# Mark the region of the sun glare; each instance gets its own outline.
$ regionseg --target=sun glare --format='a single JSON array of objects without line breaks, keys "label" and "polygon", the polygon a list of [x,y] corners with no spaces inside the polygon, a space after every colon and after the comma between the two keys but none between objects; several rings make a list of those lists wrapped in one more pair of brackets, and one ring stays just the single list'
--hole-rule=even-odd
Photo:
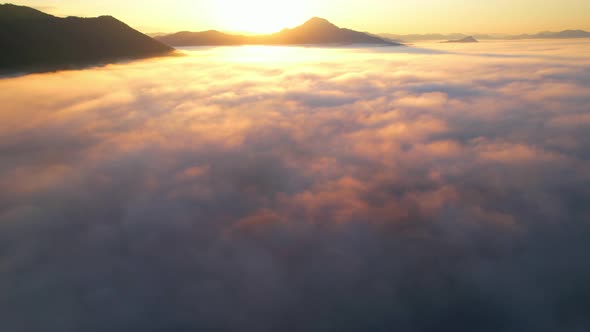
[{"label": "sun glare", "polygon": [[215,2],[215,8],[216,18],[220,23],[224,30],[229,31],[247,33],[269,33],[276,32],[288,27],[292,27],[300,24],[312,16],[307,11],[304,4],[295,2],[287,3],[281,1],[267,0],[253,0],[249,1],[237,0],[220,0]]}]

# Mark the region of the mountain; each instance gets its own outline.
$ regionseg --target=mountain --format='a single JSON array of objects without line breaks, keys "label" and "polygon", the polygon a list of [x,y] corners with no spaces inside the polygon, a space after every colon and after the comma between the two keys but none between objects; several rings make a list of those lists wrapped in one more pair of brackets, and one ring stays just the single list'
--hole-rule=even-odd
[{"label": "mountain", "polygon": [[[582,30],[566,30],[559,32],[542,32],[535,34],[508,35],[502,34],[476,34],[471,36],[477,40],[505,40],[528,39],[558,39],[581,38],[590,38],[590,32]],[[401,42],[433,41],[458,40],[470,37],[470,35],[460,33],[444,34],[408,34],[404,35],[383,33],[383,34],[378,35],[384,38]]]},{"label": "mountain", "polygon": [[476,39],[472,36],[470,36],[463,38],[459,39],[446,41],[445,43],[478,43],[478,40]]},{"label": "mountain", "polygon": [[383,38],[360,32],[348,29],[340,28],[324,19],[315,17],[311,19],[300,26],[290,29],[285,29],[279,32],[268,35],[246,36],[226,34],[218,31],[192,32],[181,32],[169,35],[158,37],[157,39],[162,42],[172,46],[207,46],[230,45],[337,45],[368,44],[398,46],[402,44],[387,40]]},{"label": "mountain", "polygon": [[11,4],[0,4],[0,20],[7,20],[30,19],[49,19],[53,17],[53,16],[32,8],[23,6],[19,6]]},{"label": "mountain", "polygon": [[171,52],[172,48],[137,31],[111,16],[103,16],[95,18],[81,18],[75,17],[59,18],[28,7],[5,4],[0,6],[0,71],[40,71],[112,61],[121,59],[140,58],[161,55]]},{"label": "mountain", "polygon": [[553,34],[553,36],[551,37],[558,38],[590,38],[590,32],[589,32],[582,30],[566,30]]},{"label": "mountain", "polygon": [[162,36],[155,37],[156,39],[165,44],[173,46],[218,46],[241,45],[247,44],[248,37],[244,36],[228,34],[213,30],[208,31],[198,32],[190,32],[186,31]]},{"label": "mountain", "polygon": [[514,36],[512,36],[508,39],[561,39],[584,38],[590,38],[590,32],[582,30],[566,30],[559,32],[541,32],[533,35],[525,34]]},{"label": "mountain", "polygon": [[315,17],[309,20],[301,26],[291,29],[285,29],[278,33],[272,35],[268,37],[268,41],[272,44],[283,44],[287,45],[298,44],[372,44],[395,45],[399,44],[365,33],[343,28],[340,28],[324,19]]},{"label": "mountain", "polygon": [[478,40],[499,39],[503,37],[499,35],[480,34],[470,35],[460,33],[442,34],[408,34],[404,35],[383,33],[378,36],[401,42],[433,41],[443,41],[458,40],[463,39],[468,37],[472,37]]}]

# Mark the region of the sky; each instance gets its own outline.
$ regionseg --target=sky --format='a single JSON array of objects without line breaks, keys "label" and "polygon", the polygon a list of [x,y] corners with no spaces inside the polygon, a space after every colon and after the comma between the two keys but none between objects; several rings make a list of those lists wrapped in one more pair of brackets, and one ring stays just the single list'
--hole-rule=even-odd
[{"label": "sky", "polygon": [[195,0],[106,0],[100,1],[58,0],[23,0],[16,3],[34,6],[58,15],[93,16],[110,14],[145,32],[173,32],[182,30],[199,31],[213,29],[224,31],[257,33],[278,31],[283,28],[295,26],[314,16],[323,17],[340,26],[376,33],[450,33],[454,32],[473,33],[532,33],[551,30],[580,29],[590,30],[590,1],[584,0],[497,0],[493,1],[453,0],[415,0],[411,1],[373,0],[356,1],[322,0],[279,1],[273,0],[217,0],[213,1]]},{"label": "sky", "polygon": [[438,331],[569,332],[588,331],[590,299],[590,186],[590,40],[532,40],[461,45],[433,43],[428,49],[415,47],[363,48],[225,47],[186,51],[186,56],[151,59],[90,68],[0,79],[0,331],[47,332],[162,331],[249,331],[272,332]]}]

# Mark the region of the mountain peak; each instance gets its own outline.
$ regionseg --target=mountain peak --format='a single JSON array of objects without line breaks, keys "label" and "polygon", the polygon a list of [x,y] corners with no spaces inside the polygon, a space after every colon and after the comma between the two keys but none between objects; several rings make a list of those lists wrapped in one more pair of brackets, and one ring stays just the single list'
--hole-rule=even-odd
[{"label": "mountain peak", "polygon": [[12,4],[0,4],[0,18],[3,19],[17,20],[22,19],[43,19],[54,18],[54,16],[44,13],[36,9],[24,6],[20,6]]},{"label": "mountain peak", "polygon": [[369,34],[348,29],[340,28],[325,19],[317,17],[313,17],[302,25],[290,29],[288,28],[276,33],[268,35],[248,36],[231,35],[220,33],[214,34],[201,32],[187,33],[182,35],[176,34],[158,37],[159,40],[169,45],[180,46],[200,46],[223,45],[348,45],[357,44],[397,46],[401,45]]},{"label": "mountain peak", "polygon": [[323,18],[318,17],[314,17],[306,21],[302,26],[302,27],[325,28],[337,28],[336,26],[327,20]]},{"label": "mountain peak", "polygon": [[70,17],[62,18],[49,15],[32,8],[12,5],[0,5],[0,25],[3,31],[0,35],[0,43],[2,50],[0,65],[0,72],[25,71],[41,71],[65,68],[75,65],[91,65],[99,63],[108,63],[120,59],[143,58],[171,53],[171,48],[131,28],[124,23],[110,16],[104,16],[93,18]]},{"label": "mountain peak", "polygon": [[305,23],[326,23],[331,24],[328,20],[320,17],[312,17]]}]

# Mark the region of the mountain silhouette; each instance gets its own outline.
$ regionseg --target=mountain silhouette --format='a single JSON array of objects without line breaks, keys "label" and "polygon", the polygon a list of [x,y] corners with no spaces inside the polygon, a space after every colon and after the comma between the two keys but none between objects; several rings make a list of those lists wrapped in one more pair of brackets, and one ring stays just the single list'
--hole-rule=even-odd
[{"label": "mountain silhouette", "polygon": [[32,8],[23,6],[19,6],[11,4],[0,4],[0,20],[8,20],[31,19],[48,19],[53,18],[53,16]]},{"label": "mountain silhouette", "polygon": [[306,22],[302,25],[291,29],[285,29],[279,32],[267,35],[247,36],[226,34],[218,31],[192,32],[181,32],[165,36],[157,37],[158,40],[171,46],[206,46],[229,45],[337,45],[366,44],[398,46],[402,44],[397,43],[375,36],[369,34],[348,29],[340,28],[326,20],[321,18],[314,17]]},{"label": "mountain silhouette", "polygon": [[590,38],[590,32],[582,30],[566,30],[559,32],[542,32],[535,34],[505,35],[506,34],[479,34],[469,35],[460,33],[444,34],[408,34],[404,35],[385,33],[379,35],[381,37],[396,41],[403,42],[431,41],[451,41],[463,39],[471,36],[477,40],[505,40],[528,39],[561,39],[584,38]]},{"label": "mountain silhouette", "polygon": [[525,34],[513,36],[509,39],[562,39],[585,38],[590,38],[590,32],[582,30],[566,30],[558,32],[541,32],[533,35]]},{"label": "mountain silhouette", "polygon": [[463,38],[459,39],[451,40],[444,42],[447,43],[478,43],[478,40],[476,39],[472,36],[470,36]]},{"label": "mountain silhouette", "polygon": [[28,7],[5,4],[0,6],[0,44],[2,48],[0,55],[0,71],[41,71],[113,61],[121,59],[140,58],[166,54],[174,49],[131,28],[122,22],[110,16],[103,16],[95,18],[81,18],[75,17],[59,18]]},{"label": "mountain silhouette", "polygon": [[458,40],[463,39],[468,37],[472,37],[478,40],[487,39],[493,39],[497,37],[487,34],[479,34],[471,35],[460,33],[442,34],[438,33],[424,34],[408,34],[404,35],[396,34],[385,33],[377,35],[391,40],[402,42],[430,41],[447,41]]},{"label": "mountain silhouette", "polygon": [[175,46],[219,46],[242,45],[246,44],[248,37],[246,36],[235,35],[223,33],[215,30],[208,30],[210,31],[196,32],[191,32],[185,31],[172,34],[154,37],[159,41],[168,45]]}]

